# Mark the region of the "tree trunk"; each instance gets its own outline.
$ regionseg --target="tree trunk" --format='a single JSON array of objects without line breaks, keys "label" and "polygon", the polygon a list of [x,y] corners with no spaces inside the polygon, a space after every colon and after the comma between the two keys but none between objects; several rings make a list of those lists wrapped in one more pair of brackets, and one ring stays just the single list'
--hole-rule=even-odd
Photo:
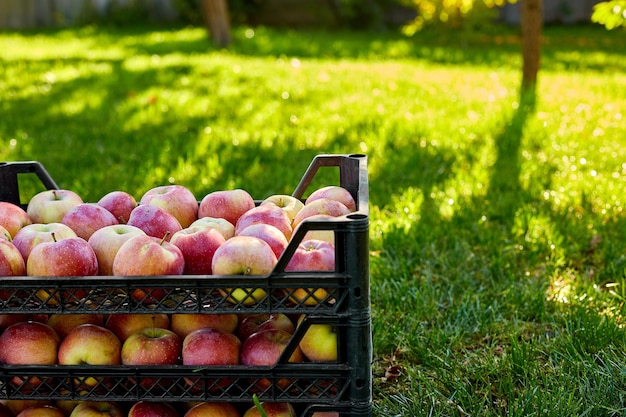
[{"label": "tree trunk", "polygon": [[541,33],[543,18],[543,0],[522,0],[520,4],[522,43],[523,63],[522,86],[522,90],[530,90],[534,91],[536,87],[538,74],[540,66],[541,44]]},{"label": "tree trunk", "polygon": [[230,28],[230,19],[228,9],[228,5],[226,0],[202,0],[201,7],[204,21],[210,36],[218,47],[225,47],[229,45],[231,41]]}]

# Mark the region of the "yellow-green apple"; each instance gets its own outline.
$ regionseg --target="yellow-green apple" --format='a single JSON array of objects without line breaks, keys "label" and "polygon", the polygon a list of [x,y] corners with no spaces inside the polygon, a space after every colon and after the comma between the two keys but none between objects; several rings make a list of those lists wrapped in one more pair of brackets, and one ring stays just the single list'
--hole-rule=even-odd
[{"label": "yellow-green apple", "polygon": [[214,191],[204,196],[200,203],[198,213],[198,218],[208,217],[223,218],[230,222],[231,224],[236,225],[237,221],[242,214],[256,206],[252,197],[247,191],[240,189],[234,189],[232,190],[224,190]]},{"label": "yellow-green apple", "polygon": [[[203,328],[194,331],[186,336],[183,340],[182,351],[182,361],[184,365],[201,366],[199,367],[210,366],[240,365],[239,358],[241,343],[238,337],[233,334],[210,328]],[[204,389],[203,381],[193,378],[186,378],[187,383],[191,385],[193,389]],[[215,387],[225,387],[232,383],[233,378],[223,378],[216,382]]]},{"label": "yellow-green apple", "polygon": [[321,214],[329,215],[335,217],[343,216],[350,213],[350,210],[342,203],[338,201],[325,198],[321,198],[308,203],[299,211],[294,220],[293,225],[294,229],[305,219],[311,216]]},{"label": "yellow-green apple", "polygon": [[62,339],[66,337],[72,329],[80,325],[89,323],[101,326],[104,325],[104,316],[101,314],[81,313],[63,314],[60,313],[56,314],[51,314],[47,319],[46,324],[53,328]]},{"label": "yellow-green apple", "polygon": [[330,185],[328,186],[322,187],[313,191],[305,201],[305,204],[308,204],[314,201],[319,199],[326,198],[338,201],[345,205],[348,209],[352,212],[356,211],[356,204],[354,199],[350,191],[343,187],[335,185]]},{"label": "yellow-green apple", "polygon": [[82,198],[76,193],[70,190],[60,189],[62,190],[48,190],[42,191],[34,195],[28,203],[26,210],[28,216],[33,223],[60,223],[67,212],[72,208],[83,203]]},{"label": "yellow-green apple", "polygon": [[13,239],[13,243],[19,250],[26,263],[34,246],[42,242],[51,242],[55,240],[59,240],[71,237],[77,237],[77,234],[67,225],[60,223],[49,223],[45,224],[41,223],[32,223],[21,228],[17,233]]},{"label": "yellow-green apple", "polygon": [[184,415],[184,417],[240,417],[240,413],[231,403],[225,402],[200,402],[191,407]]},{"label": "yellow-green apple", "polygon": [[[320,240],[308,240],[300,243],[285,268],[285,271],[333,271],[335,268],[335,249],[334,245],[328,242]],[[320,288],[316,289],[312,288],[296,288],[288,291],[290,297],[294,302],[306,305],[316,305],[327,300],[328,293],[326,289]]]},{"label": "yellow-green apple", "polygon": [[[26,275],[44,277],[75,276],[93,276],[98,274],[98,267],[96,255],[90,245],[83,239],[79,237],[70,237],[64,239],[39,243],[31,251],[26,264]],[[61,298],[67,298],[80,299],[86,295],[86,289],[77,289],[71,294],[66,294],[59,291],[40,289],[36,294],[38,298],[48,304],[58,305]]]},{"label": "yellow-green apple", "polygon": [[0,240],[5,240],[11,242],[13,238],[9,232],[4,226],[0,225]]},{"label": "yellow-green apple", "polygon": [[44,405],[52,405],[52,401],[47,399],[3,399],[5,400],[0,400],[0,402],[4,408],[3,411],[6,410],[10,413],[10,417],[16,416],[22,411],[30,407]]},{"label": "yellow-green apple", "polygon": [[179,417],[178,411],[169,403],[163,402],[143,401],[143,400],[134,403],[129,409],[127,417]]},{"label": "yellow-green apple", "polygon": [[140,200],[139,204],[147,204],[157,206],[162,208],[174,215],[184,229],[197,219],[198,207],[198,202],[195,196],[189,189],[181,185],[175,184],[173,185],[165,185],[152,188],[143,194]]},{"label": "yellow-green apple", "polygon": [[[259,331],[249,336],[243,343],[241,347],[240,358],[241,365],[252,366],[272,366],[276,364],[292,337],[291,333],[278,329],[268,329]],[[287,361],[294,363],[302,362],[304,357],[299,347],[296,348]],[[255,387],[263,390],[269,387],[273,383],[268,379],[262,378],[255,381]],[[279,388],[284,389],[289,386],[293,379],[286,378],[282,378],[275,382]]]},{"label": "yellow-green apple", "polygon": [[95,252],[98,261],[99,275],[104,276],[113,275],[113,262],[116,254],[121,245],[134,236],[141,235],[145,235],[145,232],[137,227],[126,224],[117,224],[104,227],[94,232],[88,240],[88,242]]},{"label": "yellow-green apple", "polygon": [[61,222],[68,226],[80,237],[86,240],[97,230],[106,226],[115,225],[119,223],[113,214],[103,207],[94,203],[82,203],[68,210]]},{"label": "yellow-green apple", "polygon": [[277,329],[282,330],[288,333],[293,334],[295,330],[295,326],[289,317],[282,313],[257,313],[244,316],[240,321],[237,331],[237,334],[242,341],[244,341],[252,334],[262,330]]},{"label": "yellow-green apple", "polygon": [[[182,275],[184,271],[184,257],[179,248],[162,238],[161,239],[147,235],[138,235],[129,239],[120,246],[113,262],[113,274],[117,276],[148,276],[171,275]],[[137,301],[148,304],[156,302],[164,297],[165,293],[163,289],[137,288],[132,291],[131,296]]]},{"label": "yellow-green apple", "polygon": [[105,327],[110,330],[123,342],[132,334],[142,329],[152,327],[170,329],[170,319],[168,315],[164,313],[149,314],[129,313],[121,313],[119,314],[112,314],[107,317],[105,321]]},{"label": "yellow-green apple", "polygon": [[[49,326],[43,323],[35,321],[26,321],[24,322],[19,322],[8,327],[0,334],[0,363],[11,365],[52,365],[57,363],[57,354],[59,346],[61,340],[58,334]],[[41,383],[40,377],[32,377],[28,381],[31,386],[35,386]],[[12,381],[18,385],[21,385],[22,379],[17,377]]]},{"label": "yellow-green apple", "polygon": [[288,241],[291,237],[292,233],[291,221],[285,211],[274,205],[259,205],[242,214],[235,225],[235,235],[238,235],[242,230],[251,225],[260,223],[272,225],[281,231],[285,236]]},{"label": "yellow-green apple", "polygon": [[305,204],[299,199],[293,196],[289,195],[272,195],[261,202],[261,205],[274,205],[279,207],[284,210],[287,214],[292,223],[296,215]]},{"label": "yellow-green apple", "polygon": [[148,327],[135,332],[128,337],[122,344],[121,357],[122,364],[127,365],[176,365],[178,361],[182,346],[182,341],[178,335],[169,329],[154,327]]},{"label": "yellow-green apple", "polygon": [[103,196],[98,200],[97,204],[103,207],[113,214],[120,224],[126,224],[132,211],[137,205],[136,199],[130,194],[124,191],[116,190],[108,193]]},{"label": "yellow-green apple", "polygon": [[223,235],[226,240],[234,236],[235,232],[235,226],[227,220],[223,218],[206,217],[202,217],[193,222],[189,227],[200,226],[204,226],[213,228],[219,231]]},{"label": "yellow-green apple", "polygon": [[70,417],[125,417],[124,411],[121,405],[112,401],[83,401],[75,406],[70,415]]},{"label": "yellow-green apple", "polygon": [[24,226],[32,223],[32,221],[25,210],[21,207],[12,203],[0,201],[0,225],[7,230],[12,237]]},{"label": "yellow-green apple", "polygon": [[146,204],[147,205],[138,205],[131,213],[127,224],[137,227],[144,231],[147,235],[163,239],[169,241],[172,235],[178,231],[182,230],[182,226],[175,216],[166,210],[160,207]]},{"label": "yellow-green apple", "polygon": [[0,277],[19,276],[25,275],[25,262],[18,248],[11,242],[6,240],[0,239]]},{"label": "yellow-green apple", "polygon": [[[258,238],[250,236],[234,236],[221,245],[216,251],[213,257],[212,266],[213,275],[262,275],[270,273],[277,262],[277,258],[269,245],[264,241]],[[228,297],[231,302],[238,303],[242,303],[247,306],[256,304],[266,296],[266,291],[262,288],[250,288],[246,289],[238,288],[222,291],[223,295]]]},{"label": "yellow-green apple", "polygon": [[[330,324],[323,323],[321,324],[311,324],[303,336],[299,343],[299,347],[306,358],[312,362],[333,362],[337,361],[338,355],[338,345],[337,328]],[[301,325],[305,318],[303,314],[298,321],[298,325]]]},{"label": "yellow-green apple", "polygon": [[238,315],[233,313],[209,314],[193,314],[182,313],[178,314],[172,314],[170,327],[177,335],[183,339],[190,333],[201,328],[211,328],[230,333],[234,333],[238,326],[239,320]]},{"label": "yellow-green apple", "polygon": [[288,240],[284,234],[277,228],[269,224],[261,223],[257,223],[246,227],[242,230],[238,232],[238,236],[251,236],[259,238],[263,240],[269,244],[277,258],[281,258],[280,257],[288,245]]},{"label": "yellow-green apple", "polygon": [[16,417],[65,417],[64,412],[60,409],[52,405],[35,405],[27,408],[21,411]]},{"label": "yellow-green apple", "polygon": [[263,402],[259,404],[263,410],[263,415],[256,405],[252,406],[244,412],[243,417],[263,417],[261,416],[270,417],[295,417],[296,415],[295,410],[291,404],[286,402]]},{"label": "yellow-green apple", "polygon": [[[335,233],[329,224],[329,227],[325,229],[314,229],[307,231],[302,240],[303,241],[313,239],[326,241],[334,245],[335,243]],[[335,218],[333,216],[322,214],[318,214],[316,215],[312,215],[303,220],[312,221],[322,221],[331,219]],[[300,222],[299,227],[302,227],[302,222]]]},{"label": "yellow-green apple", "polygon": [[[65,338],[61,341],[58,351],[58,363],[62,365],[119,365],[121,362],[121,342],[117,336],[111,331],[105,327],[92,324],[82,324],[71,330]],[[85,387],[91,387],[96,386],[99,382],[100,377],[82,377],[76,379],[76,384]]]},{"label": "yellow-green apple", "polygon": [[169,242],[178,247],[182,253],[184,258],[184,274],[189,275],[212,275],[212,270],[211,266],[213,257],[216,250],[226,241],[223,235],[217,230],[213,228],[204,226],[193,226],[181,230],[175,233]]}]

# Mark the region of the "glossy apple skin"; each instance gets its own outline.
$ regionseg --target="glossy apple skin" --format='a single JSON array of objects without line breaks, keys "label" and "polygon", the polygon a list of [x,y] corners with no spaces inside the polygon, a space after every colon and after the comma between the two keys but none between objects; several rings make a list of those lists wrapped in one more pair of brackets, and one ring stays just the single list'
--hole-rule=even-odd
[{"label": "glossy apple skin", "polygon": [[128,417],[179,417],[179,414],[173,406],[168,403],[164,402],[140,401],[133,404],[129,410]]},{"label": "glossy apple skin", "polygon": [[32,314],[0,314],[0,334],[5,329],[10,326],[17,323],[21,322],[30,321],[35,321]]},{"label": "glossy apple skin", "polygon": [[221,232],[213,228],[200,226],[194,226],[186,228],[175,233],[171,238],[170,242],[181,250],[185,261],[184,274],[189,275],[212,275],[212,260],[215,252],[226,240]]},{"label": "glossy apple skin", "polygon": [[72,330],[80,325],[89,323],[101,326],[104,324],[104,316],[101,314],[75,313],[71,314],[53,314],[48,317],[46,324],[53,328],[63,340],[70,332]]},{"label": "glossy apple skin", "polygon": [[0,224],[0,240],[5,240],[11,242],[12,242],[12,238],[13,239],[10,233],[5,227]]},{"label": "glossy apple skin", "polygon": [[83,203],[71,208],[62,219],[62,223],[68,226],[80,237],[86,240],[97,230],[101,229],[102,227],[119,224],[115,216],[103,207],[94,203]]},{"label": "glossy apple skin", "polygon": [[262,330],[277,329],[282,330],[288,333],[293,334],[295,330],[295,326],[289,317],[282,313],[259,313],[245,316],[240,321],[237,331],[239,337],[243,342],[252,334]]},{"label": "glossy apple skin", "polygon": [[231,190],[225,190],[215,191],[208,194],[201,200],[198,213],[198,218],[208,217],[223,218],[230,222],[231,224],[236,225],[237,221],[242,214],[255,207],[254,200],[247,191],[240,189],[235,189]]},{"label": "glossy apple skin", "polygon": [[121,363],[120,353],[122,344],[115,334],[105,327],[92,324],[82,324],[71,330],[68,334],[61,342],[58,352],[58,363],[66,365],[79,365],[83,364],[96,365],[116,365]]},{"label": "glossy apple skin", "polygon": [[[334,271],[335,267],[335,249],[334,245],[328,242],[320,240],[308,240],[300,243],[284,270],[287,271]],[[291,291],[289,296],[294,302],[306,305],[315,305],[323,301],[328,294],[327,290],[322,288],[316,289],[311,288],[307,289],[298,288]],[[308,295],[313,291],[313,296]]]},{"label": "glossy apple skin", "polygon": [[26,271],[24,260],[18,248],[11,242],[6,240],[0,239],[0,277],[21,276],[25,275]]},{"label": "glossy apple skin", "polygon": [[27,275],[34,276],[54,277],[55,276],[90,276],[97,275],[98,271],[98,267],[96,255],[90,245],[84,239],[77,237],[71,237],[51,242],[43,242],[35,246],[30,253],[26,266]]},{"label": "glossy apple skin", "polygon": [[118,403],[110,401],[83,401],[78,403],[71,413],[69,417],[125,417],[125,414],[122,408]]},{"label": "glossy apple skin", "polygon": [[30,200],[27,206],[26,212],[33,223],[61,223],[64,216],[71,208],[83,203],[82,197],[70,190],[45,190],[34,195]]},{"label": "glossy apple skin", "polygon": [[30,407],[46,405],[52,405],[52,401],[45,399],[16,399],[10,400],[0,400],[0,404],[2,405],[2,417],[5,417],[4,413],[8,411],[10,417],[17,416],[21,412],[26,409]]},{"label": "glossy apple skin", "polygon": [[103,196],[98,200],[97,204],[111,212],[120,224],[125,224],[127,223],[131,213],[137,205],[136,199],[130,194],[124,191],[116,190],[108,193]]},{"label": "glossy apple skin", "polygon": [[257,223],[246,227],[242,230],[238,232],[238,236],[251,236],[259,238],[263,240],[269,244],[276,257],[279,259],[289,243],[288,239],[285,236],[278,228],[269,224],[261,223]]},{"label": "glossy apple skin", "polygon": [[183,228],[180,223],[173,214],[162,208],[157,206],[147,204],[145,205],[138,205],[131,213],[127,224],[137,227],[144,231],[147,235],[162,239],[169,241],[174,234]]},{"label": "glossy apple skin", "polygon": [[240,417],[240,414],[232,404],[225,402],[202,402],[193,406],[185,413],[184,417]]},{"label": "glossy apple skin", "polygon": [[[269,417],[290,417],[297,416],[293,407],[290,403],[282,402],[262,402],[261,405],[266,416]],[[261,413],[256,406],[251,406],[243,415],[243,417],[261,417]]]},{"label": "glossy apple skin", "polygon": [[251,225],[260,223],[272,225],[281,231],[289,241],[293,232],[291,224],[292,223],[285,211],[278,207],[273,205],[260,205],[245,212],[238,220],[235,226],[235,235],[238,235],[242,230]]},{"label": "glossy apple skin", "polygon": [[[258,238],[249,236],[235,236],[229,239],[217,249],[214,255],[212,263],[213,274],[218,275],[264,275],[270,273],[277,262],[277,258],[269,245],[264,241]],[[261,288],[256,288],[250,295],[246,290],[239,288],[234,288],[228,296],[230,301],[236,303],[240,302],[247,306],[256,304],[266,296],[265,290]]]},{"label": "glossy apple skin", "polygon": [[[329,224],[328,229],[312,230],[307,231],[301,241],[312,240],[322,240],[335,245],[335,233]],[[333,218],[333,216],[322,214],[315,214],[308,217],[303,220],[312,221],[321,221],[331,219]],[[302,226],[302,222],[300,222],[299,226]]]},{"label": "glossy apple skin", "polygon": [[182,341],[177,334],[168,329],[151,327],[140,330],[130,335],[123,343],[121,353],[121,362],[125,365],[174,365],[178,363],[180,353],[182,346]]},{"label": "glossy apple skin", "polygon": [[27,364],[50,365],[57,363],[57,352],[61,339],[52,327],[40,322],[34,321],[25,321],[16,323],[6,328],[0,335],[0,363],[9,364]]},{"label": "glossy apple skin", "polygon": [[282,195],[273,195],[267,198],[261,202],[261,205],[274,205],[284,210],[292,223],[297,213],[303,208],[304,204],[301,200],[293,196],[289,195]]},{"label": "glossy apple skin", "polygon": [[13,243],[19,250],[26,263],[31,251],[38,244],[44,242],[51,242],[55,240],[59,240],[71,237],[77,237],[77,234],[68,226],[61,223],[50,223],[46,224],[38,223],[32,223],[34,224],[27,225],[20,229],[13,239]]},{"label": "glossy apple skin", "polygon": [[168,315],[163,313],[153,314],[143,314],[124,313],[120,314],[112,314],[105,319],[105,327],[110,330],[123,342],[132,334],[142,329],[152,327],[169,329],[170,325],[170,319]]},{"label": "glossy apple skin", "polygon": [[146,235],[143,231],[137,227],[125,224],[117,224],[104,227],[94,232],[88,240],[88,242],[93,249],[97,257],[99,270],[98,274],[102,276],[108,276],[113,275],[113,262],[118,251],[122,244],[132,237],[139,235]]},{"label": "glossy apple skin", "polygon": [[182,252],[174,245],[167,241],[148,235],[138,235],[132,237],[122,244],[118,250],[113,262],[113,274],[117,276],[144,276],[167,275],[181,275],[184,270],[184,258]]},{"label": "glossy apple skin", "polygon": [[[338,348],[337,329],[333,326],[329,324],[311,324],[299,342],[299,346],[304,356],[311,362],[335,362],[338,358]],[[305,317],[303,314],[298,321],[298,325],[301,325]]]},{"label": "glossy apple skin", "polygon": [[191,223],[197,219],[198,207],[198,201],[192,192],[187,188],[181,185],[175,184],[169,185],[157,186],[147,191],[140,199],[140,204],[148,204],[163,208],[175,216],[183,228],[188,227]]},{"label": "glossy apple skin", "polygon": [[183,339],[189,334],[196,330],[203,328],[213,328],[228,333],[234,333],[238,326],[239,320],[238,315],[225,313],[219,314],[188,314],[172,314],[170,328]]},{"label": "glossy apple skin", "polygon": [[0,201],[0,225],[9,232],[10,236],[14,237],[21,228],[33,222],[28,215],[26,211],[19,206],[8,202]]},{"label": "glossy apple skin", "polygon": [[350,192],[346,189],[340,186],[334,185],[329,185],[331,186],[326,186],[313,191],[305,201],[305,205],[319,199],[325,198],[338,201],[345,205],[348,209],[352,212],[356,211],[356,205],[355,201]]},{"label": "glossy apple skin", "polygon": [[197,226],[208,227],[218,230],[222,234],[226,240],[234,236],[235,232],[235,226],[227,220],[223,218],[206,217],[202,217],[193,222],[190,226],[191,227]]},{"label": "glossy apple skin", "polygon": [[27,408],[20,412],[16,417],[66,417],[62,410],[54,406],[50,405],[36,405]]},{"label": "glossy apple skin", "polygon": [[325,198],[321,198],[310,203],[305,205],[297,214],[293,222],[293,227],[294,229],[305,219],[311,216],[321,214],[337,217],[344,215],[349,214],[350,210],[342,203],[338,201]]}]

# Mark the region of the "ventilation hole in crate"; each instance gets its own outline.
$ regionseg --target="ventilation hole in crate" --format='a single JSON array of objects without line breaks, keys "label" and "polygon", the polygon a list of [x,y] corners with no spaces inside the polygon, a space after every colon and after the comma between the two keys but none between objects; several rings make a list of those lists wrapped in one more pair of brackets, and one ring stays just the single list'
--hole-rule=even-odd
[{"label": "ventilation hole in crate", "polygon": [[355,287],[357,288],[354,288],[353,294],[355,298],[360,298],[361,296],[361,288],[359,287]]},{"label": "ventilation hole in crate", "polygon": [[348,214],[346,217],[353,220],[357,220],[366,219],[368,216],[364,214],[356,213],[352,213],[354,214]]},{"label": "ventilation hole in crate", "polygon": [[363,379],[359,378],[356,378],[354,382],[356,388],[360,389],[364,387],[364,383]]},{"label": "ventilation hole in crate", "polygon": [[357,153],[348,155],[350,158],[363,158],[367,156],[364,154],[360,154]]}]

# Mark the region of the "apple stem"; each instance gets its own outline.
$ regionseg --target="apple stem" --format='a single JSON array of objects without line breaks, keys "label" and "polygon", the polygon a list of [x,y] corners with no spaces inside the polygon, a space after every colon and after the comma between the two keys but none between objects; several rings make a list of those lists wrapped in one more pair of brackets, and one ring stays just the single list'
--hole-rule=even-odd
[{"label": "apple stem", "polygon": [[156,333],[156,318],[153,314],[151,317],[152,321],[152,337],[155,337]]},{"label": "apple stem", "polygon": [[160,245],[162,246],[163,244],[167,239],[170,235],[171,233],[170,231],[166,231],[162,239],[161,240]]},{"label": "apple stem", "polygon": [[54,232],[51,232],[51,235],[54,242],[57,242],[57,240]]},{"label": "apple stem", "polygon": [[59,199],[57,194],[56,190],[52,190],[52,193],[55,200],[58,200]]}]

